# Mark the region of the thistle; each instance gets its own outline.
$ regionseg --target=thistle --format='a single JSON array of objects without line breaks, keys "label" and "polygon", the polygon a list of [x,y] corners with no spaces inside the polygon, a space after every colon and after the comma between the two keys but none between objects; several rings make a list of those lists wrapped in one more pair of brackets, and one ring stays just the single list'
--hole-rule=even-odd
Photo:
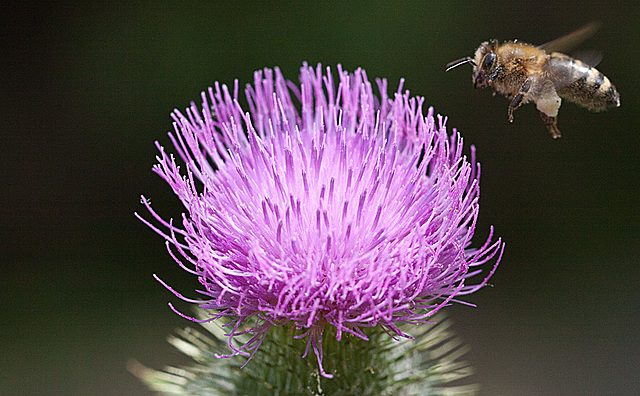
[{"label": "thistle", "polygon": [[[285,79],[277,68],[255,72],[254,83],[245,89],[249,112],[241,107],[237,80],[232,89],[217,83],[202,95],[202,107],[193,103],[185,112],[173,111],[175,133],[168,134],[185,168],[181,170],[175,157],[156,142],[160,153],[154,169],[172,188],[186,209],[180,226],[154,212],[144,195],[141,200],[156,221],[142,220],[165,238],[168,251],[178,264],[200,279],[202,299],[185,298],[156,276],[158,280],[181,299],[198,304],[202,313],[191,318],[172,307],[178,314],[197,322],[223,321],[228,352],[217,357],[247,356],[245,366],[260,348],[268,334],[278,331],[306,342],[304,356],[313,350],[321,377],[332,378],[338,368],[323,366],[323,334],[340,342],[347,335],[366,341],[385,333],[394,338],[413,338],[406,326],[428,323],[434,314],[460,297],[482,288],[496,268],[504,247],[500,238],[492,242],[492,230],[481,248],[470,248],[479,208],[479,169],[472,146],[470,158],[463,155],[463,140],[455,130],[449,136],[443,116],[434,117],[433,107],[423,114],[423,98],[410,96],[400,85],[392,98],[387,95],[387,80],[376,80],[379,96],[375,95],[363,69],[348,73],[339,66],[337,83],[328,67],[325,74],[319,64],[315,69],[305,64],[301,69],[299,86]],[[482,273],[481,265],[495,258],[495,262],[475,284],[468,279]]]},{"label": "thistle", "polygon": [[[232,352],[225,341],[224,318],[202,323],[203,329],[186,328],[169,337],[169,343],[194,360],[196,364],[182,367],[168,366],[162,371],[148,368],[135,361],[129,362],[129,370],[151,389],[166,395],[249,395],[253,396],[292,395],[320,395],[395,396],[412,395],[467,396],[476,394],[480,386],[464,382],[472,373],[472,367],[459,359],[468,349],[450,331],[451,321],[444,318],[444,314],[436,314],[433,323],[414,325],[401,325],[412,338],[393,339],[379,328],[368,329],[369,342],[347,334],[339,343],[333,334],[327,337],[324,353],[326,362],[337,368],[335,378],[328,379],[320,375],[317,364],[300,358],[300,347],[289,333],[294,327],[277,327],[272,329],[250,364],[243,368],[237,359],[217,359],[216,355]],[[327,328],[328,332],[335,332],[335,328]]]}]

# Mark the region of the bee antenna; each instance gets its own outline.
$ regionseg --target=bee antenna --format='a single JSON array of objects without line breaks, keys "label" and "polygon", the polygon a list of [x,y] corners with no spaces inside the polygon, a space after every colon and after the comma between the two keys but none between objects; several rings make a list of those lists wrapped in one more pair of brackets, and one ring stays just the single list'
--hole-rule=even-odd
[{"label": "bee antenna", "polygon": [[473,66],[477,66],[476,65],[475,61],[471,58],[470,57],[466,57],[451,62],[446,65],[446,72],[447,72],[459,66],[467,63],[471,63]]}]

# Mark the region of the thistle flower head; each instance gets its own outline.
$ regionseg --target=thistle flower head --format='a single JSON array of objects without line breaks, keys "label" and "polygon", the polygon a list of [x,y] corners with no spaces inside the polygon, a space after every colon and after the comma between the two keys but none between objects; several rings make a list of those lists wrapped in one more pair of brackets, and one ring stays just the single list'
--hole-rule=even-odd
[{"label": "thistle flower head", "polygon": [[[157,143],[160,153],[154,171],[167,181],[186,208],[181,226],[165,221],[152,210],[144,196],[143,201],[161,227],[146,222],[166,238],[169,252],[182,267],[198,276],[205,299],[197,301],[201,308],[213,310],[209,321],[225,315],[232,319],[228,326],[229,345],[236,354],[253,355],[271,327],[292,323],[299,331],[295,338],[307,338],[307,347],[316,353],[322,374],[329,377],[322,368],[322,333],[325,326],[335,326],[338,340],[346,333],[365,339],[364,327],[382,326],[389,334],[404,336],[397,323],[422,323],[457,296],[470,293],[484,286],[500,258],[481,282],[469,286],[466,279],[482,271],[477,267],[502,252],[502,240],[488,241],[478,249],[469,248],[478,214],[479,172],[472,146],[470,159],[462,155],[463,143],[456,131],[448,136],[443,117],[434,118],[432,107],[423,116],[423,98],[409,96],[409,92],[402,92],[402,82],[393,97],[387,97],[387,80],[376,80],[379,97],[361,68],[350,75],[339,66],[337,82],[330,71],[305,65],[301,68],[300,85],[285,80],[278,69],[255,72],[254,83],[245,88],[249,111],[244,111],[239,102],[239,86],[237,80],[232,88],[217,84],[202,95],[201,109],[194,102],[185,112],[173,111],[175,133],[169,135],[185,169]],[[232,345],[232,339],[242,333],[252,336],[242,345]]]}]

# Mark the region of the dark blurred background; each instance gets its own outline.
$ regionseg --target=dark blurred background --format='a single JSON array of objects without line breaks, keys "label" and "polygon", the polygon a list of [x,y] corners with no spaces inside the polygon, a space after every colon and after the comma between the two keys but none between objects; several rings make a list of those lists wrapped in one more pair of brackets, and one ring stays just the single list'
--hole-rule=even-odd
[{"label": "dark blurred background", "polygon": [[[198,286],[196,279],[180,270],[164,250],[163,240],[134,218],[133,211],[140,211],[139,194],[146,194],[160,214],[177,217],[182,208],[167,186],[151,172],[157,139],[167,146],[173,108],[184,108],[214,81],[249,83],[256,68],[279,66],[287,78],[295,80],[302,62],[365,68],[370,78],[388,77],[392,92],[404,76],[406,88],[449,117],[448,125],[460,129],[467,144],[475,144],[482,164],[481,212],[476,234],[479,244],[492,224],[508,246],[490,287],[467,298],[479,307],[458,306],[447,309],[458,334],[473,348],[467,356],[477,370],[474,380],[482,384],[482,395],[635,395],[640,393],[639,223],[640,73],[640,7],[633,0],[614,2],[442,2],[262,3],[203,2],[178,5],[166,0],[133,5],[126,2],[1,5],[0,101],[2,145],[0,205],[0,254],[2,258],[0,336],[0,394],[150,394],[124,367],[131,357],[156,368],[186,361],[164,341],[174,328],[191,324],[172,313],[166,303],[178,300],[151,277],[154,272],[188,295]],[[612,80],[621,94],[622,108],[595,114],[566,102],[560,110],[559,125],[564,137],[554,142],[532,104],[517,110],[514,124],[507,123],[507,100],[472,88],[469,65],[445,74],[445,63],[472,53],[480,42],[491,38],[524,40],[539,45],[594,20],[603,22],[600,31],[582,46],[605,53],[598,68]]]}]

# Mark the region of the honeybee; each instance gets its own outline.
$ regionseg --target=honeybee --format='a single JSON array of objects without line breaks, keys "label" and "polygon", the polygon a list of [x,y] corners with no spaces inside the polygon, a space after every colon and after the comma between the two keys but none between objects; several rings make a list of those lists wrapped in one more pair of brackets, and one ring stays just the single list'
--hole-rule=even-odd
[{"label": "honeybee", "polygon": [[620,106],[620,95],[610,80],[594,67],[599,61],[594,55],[590,61],[574,59],[558,51],[570,49],[595,32],[598,26],[592,23],[567,35],[540,46],[536,46],[514,40],[499,44],[497,40],[492,40],[481,43],[473,57],[465,57],[449,63],[446,72],[467,62],[473,65],[472,79],[475,88],[491,87],[494,91],[511,99],[508,109],[509,122],[513,122],[513,112],[523,104],[533,101],[553,138],[559,138],[561,134],[557,125],[557,115],[563,98],[596,112]]}]

